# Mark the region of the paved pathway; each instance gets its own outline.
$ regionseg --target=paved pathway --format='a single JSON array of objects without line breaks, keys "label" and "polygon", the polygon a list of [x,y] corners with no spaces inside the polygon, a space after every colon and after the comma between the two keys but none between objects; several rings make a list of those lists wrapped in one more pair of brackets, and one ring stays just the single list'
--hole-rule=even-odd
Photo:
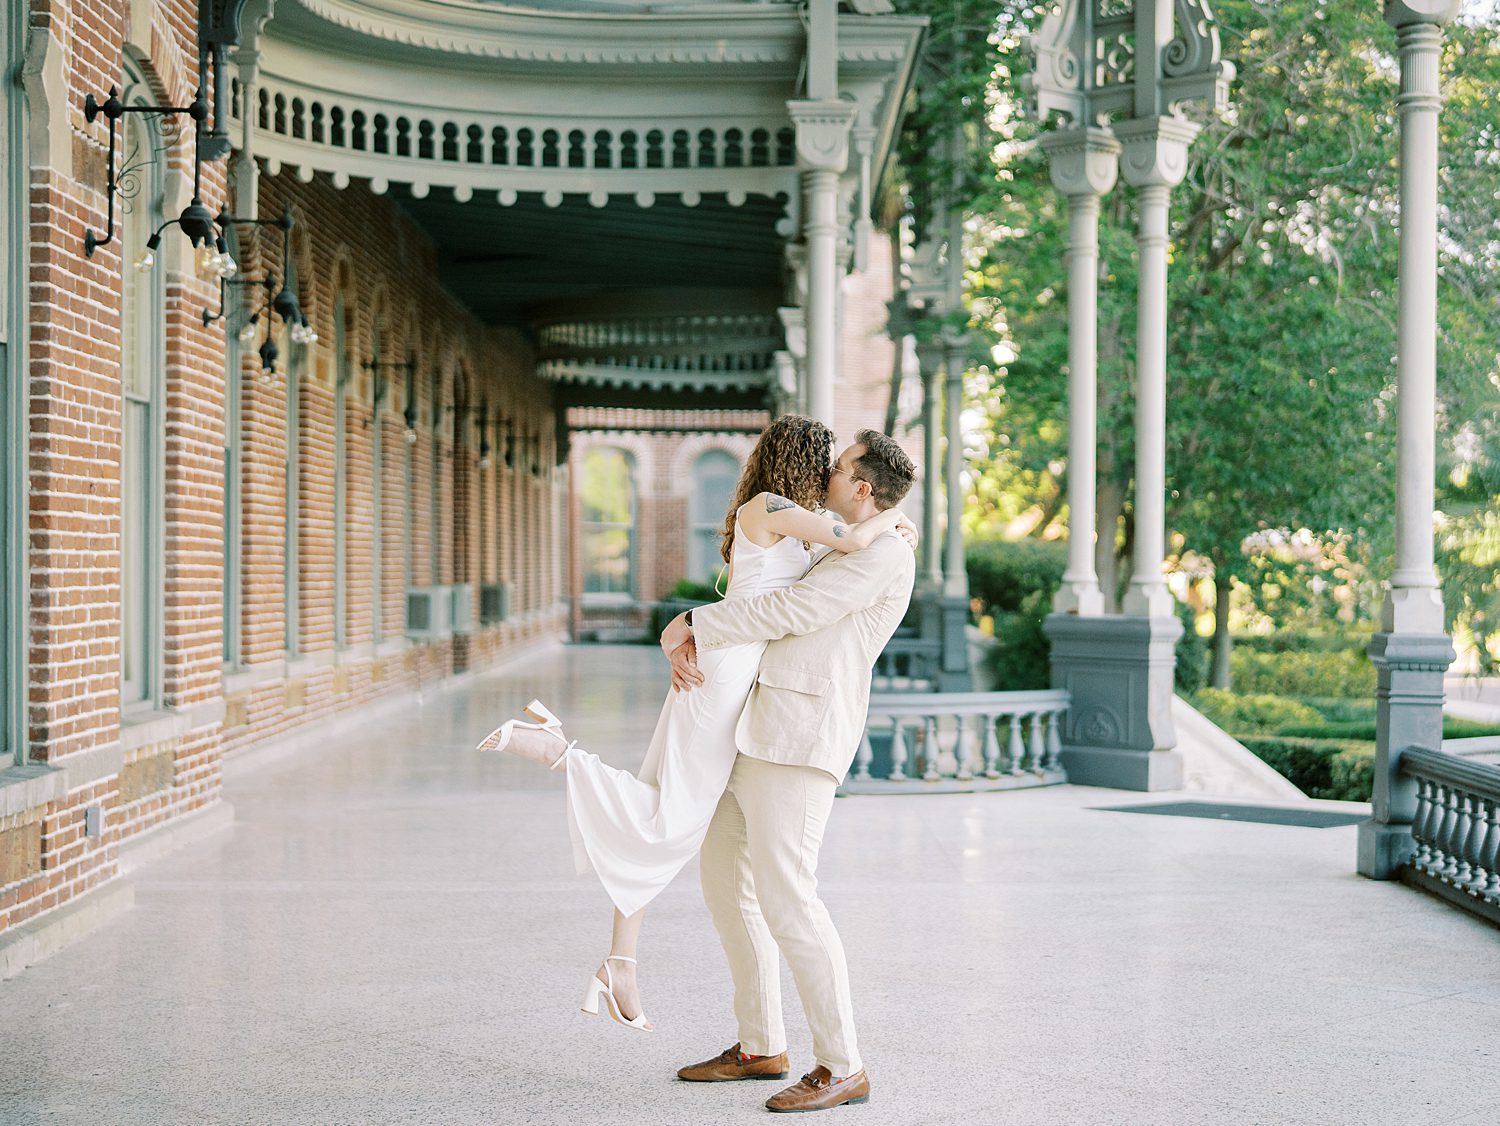
[{"label": "paved pathway", "polygon": [[[678,1085],[675,1066],[716,1052],[731,1041],[726,972],[690,872],[665,892],[646,923],[643,984],[659,1032],[649,1037],[577,1013],[583,983],[607,947],[608,905],[596,885],[571,877],[559,779],[520,762],[471,754],[474,739],[535,692],[555,707],[588,744],[630,764],[654,722],[665,669],[654,649],[557,647],[298,755],[232,771],[228,788],[238,826],[138,871],[136,907],[117,922],[0,987],[0,1123],[177,1123],[706,1124],[763,1122],[772,1084]],[[1100,811],[1094,808],[1161,798],[1060,786],[1015,794],[849,798],[837,804],[824,854],[824,892],[849,948],[864,1050],[875,1087],[870,1105],[830,1112],[846,1126],[1015,1126],[1462,1123],[1500,1122],[1500,934],[1411,890],[1353,876],[1354,830],[1294,828]],[[810,1067],[808,1037],[787,982],[794,1068]]]}]

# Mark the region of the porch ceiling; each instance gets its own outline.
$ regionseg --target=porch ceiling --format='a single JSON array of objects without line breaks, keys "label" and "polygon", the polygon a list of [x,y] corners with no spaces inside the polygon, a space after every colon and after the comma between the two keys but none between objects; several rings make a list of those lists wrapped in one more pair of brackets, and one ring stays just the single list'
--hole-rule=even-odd
[{"label": "porch ceiling", "polygon": [[548,206],[539,195],[521,194],[511,206],[498,204],[493,196],[460,202],[449,189],[435,188],[424,198],[416,198],[406,185],[393,184],[389,194],[437,242],[441,282],[485,324],[528,327],[550,303],[592,304],[600,316],[644,291],[681,291],[683,312],[774,310],[782,293],[783,241],[774,228],[784,212],[781,201],[755,195],[732,207],[723,196],[705,196],[692,208],[674,197],[660,197],[652,207],[641,207],[630,197],[613,197],[605,207],[593,207],[585,196],[567,195],[557,207]]}]

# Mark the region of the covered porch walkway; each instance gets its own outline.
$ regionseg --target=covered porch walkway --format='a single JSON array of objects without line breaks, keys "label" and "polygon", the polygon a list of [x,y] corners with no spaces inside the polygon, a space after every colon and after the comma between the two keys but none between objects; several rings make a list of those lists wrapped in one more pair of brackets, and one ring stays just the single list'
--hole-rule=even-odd
[{"label": "covered porch walkway", "polygon": [[[726,970],[690,872],[653,907],[643,945],[643,983],[658,1033],[647,1038],[576,1012],[583,982],[607,948],[607,901],[595,885],[572,879],[559,779],[518,762],[472,754],[473,741],[535,693],[572,720],[572,734],[624,765],[639,757],[667,680],[655,648],[549,647],[286,755],[230,760],[225,775],[236,826],[134,871],[135,907],[121,918],[0,987],[0,1121],[146,1123],[723,1123],[761,1121],[774,1084],[681,1085],[671,1079],[676,1065],[717,1052],[733,1039]],[[1003,794],[852,797],[838,802],[823,855],[823,891],[848,945],[873,1101],[835,1113],[853,1126],[1249,1123],[1491,1123],[1500,1118],[1500,1096],[1491,1086],[1500,1016],[1500,966],[1493,929],[1397,883],[1366,881],[1349,870],[1354,827],[1316,829],[1099,810],[1177,798],[1062,786]],[[810,1067],[809,1040],[787,980],[793,1068]]]}]

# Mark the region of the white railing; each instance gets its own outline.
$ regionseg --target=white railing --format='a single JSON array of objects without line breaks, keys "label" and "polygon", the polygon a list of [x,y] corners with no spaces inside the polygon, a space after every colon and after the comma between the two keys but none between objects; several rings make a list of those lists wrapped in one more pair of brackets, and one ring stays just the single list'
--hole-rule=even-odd
[{"label": "white railing", "polygon": [[1063,689],[1014,692],[946,693],[879,693],[871,696],[869,719],[845,790],[860,793],[892,792],[893,788],[922,789],[938,786],[983,789],[1004,789],[1056,784],[1067,781],[1061,765],[1061,722],[1070,704],[1070,694]]}]

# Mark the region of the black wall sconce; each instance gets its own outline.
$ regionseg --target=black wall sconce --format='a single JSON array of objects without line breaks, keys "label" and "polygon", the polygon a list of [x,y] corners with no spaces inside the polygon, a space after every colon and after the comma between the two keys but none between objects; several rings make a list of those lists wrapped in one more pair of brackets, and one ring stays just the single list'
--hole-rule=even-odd
[{"label": "black wall sconce", "polygon": [[[415,358],[409,356],[405,361],[379,361],[373,357],[362,364],[363,369],[370,372],[374,381],[373,396],[374,409],[373,414],[377,416],[380,408],[386,400],[390,390],[390,380],[379,373],[389,370],[401,370],[406,373],[408,390],[408,402],[404,413],[408,442],[415,442],[414,420],[415,416],[414,397],[411,390],[414,380],[416,363]],[[365,425],[368,430],[370,421],[366,420]]]},{"label": "black wall sconce", "polygon": [[[226,316],[225,294],[227,285],[260,285],[266,290],[265,300],[248,318],[239,335],[240,342],[247,345],[254,340],[259,322],[264,319],[267,332],[259,351],[265,378],[275,373],[279,350],[272,336],[272,313],[288,326],[291,341],[305,345],[315,344],[319,338],[304,313],[295,293],[284,282],[290,275],[290,234],[296,222],[288,208],[277,219],[239,218],[222,211],[214,221],[221,230],[232,224],[275,228],[282,233],[282,283],[278,289],[276,274],[269,274],[263,279],[235,278],[220,271],[220,307],[216,313],[203,309],[202,319],[205,326]],[[221,235],[219,245],[224,245]]]},{"label": "black wall sconce", "polygon": [[201,85],[189,106],[128,106],[120,101],[117,88],[112,86],[105,101],[100,104],[91,92],[84,99],[84,119],[91,124],[102,113],[109,124],[106,191],[107,197],[107,230],[102,237],[87,228],[84,238],[85,255],[90,258],[98,247],[111,243],[115,236],[115,197],[122,194],[122,185],[131,169],[116,167],[119,153],[117,124],[126,113],[145,113],[169,116],[186,113],[195,124],[194,184],[192,200],[179,216],[163,224],[148,240],[147,251],[136,264],[138,269],[149,270],[154,263],[163,232],[168,226],[177,225],[196,247],[214,242],[217,235],[214,218],[200,198],[202,156],[199,143],[209,111]]}]

